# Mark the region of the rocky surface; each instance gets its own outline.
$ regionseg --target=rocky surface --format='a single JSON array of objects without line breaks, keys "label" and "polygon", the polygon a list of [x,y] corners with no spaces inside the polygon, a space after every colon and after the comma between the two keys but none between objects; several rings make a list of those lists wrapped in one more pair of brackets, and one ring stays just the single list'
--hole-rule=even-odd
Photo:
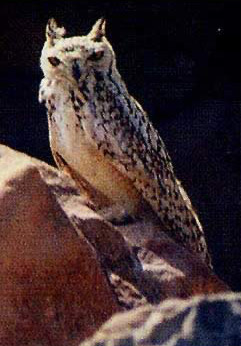
[{"label": "rocky surface", "polygon": [[[48,179],[44,179],[40,172],[38,163],[26,156],[1,146],[0,151],[0,275],[0,345],[8,346],[23,345],[74,345],[93,333],[105,321],[114,313],[121,310],[101,268],[95,252],[93,248],[79,231],[78,235],[57,201],[51,190],[64,189],[66,194],[70,193],[72,186],[67,176],[64,181],[60,174],[46,165],[42,164],[41,172],[48,173]],[[49,188],[48,180],[54,179],[56,184]],[[84,207],[83,202],[79,199],[80,204]]]},{"label": "rocky surface", "polygon": [[241,344],[241,294],[228,293],[230,294],[203,296],[197,297],[190,300],[177,300],[179,299],[168,300],[157,306],[144,306],[126,313],[118,314],[105,324],[97,333],[92,340],[82,343],[81,346],[90,346],[121,345],[128,346],[141,345],[149,346],[153,345],[160,346],[237,346]]},{"label": "rocky surface", "polygon": [[144,311],[148,311],[150,304],[155,304],[172,297],[186,298],[199,294],[229,291],[228,286],[217,278],[197,257],[179,246],[155,228],[151,221],[115,228],[96,213],[94,206],[82,191],[80,191],[69,176],[42,162],[0,144],[0,273],[1,277],[0,286],[0,345],[77,345],[98,330],[114,313],[142,306]]}]

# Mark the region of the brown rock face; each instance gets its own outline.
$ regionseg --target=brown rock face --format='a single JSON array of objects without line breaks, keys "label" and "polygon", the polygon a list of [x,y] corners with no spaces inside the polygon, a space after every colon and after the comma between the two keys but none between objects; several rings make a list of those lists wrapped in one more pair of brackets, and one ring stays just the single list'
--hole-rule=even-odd
[{"label": "brown rock face", "polygon": [[150,283],[154,280],[156,284],[155,288],[160,287],[159,294],[159,302],[164,299],[173,297],[182,298],[188,298],[195,295],[204,294],[224,292],[230,290],[228,286],[213,273],[199,258],[182,247],[169,238],[164,233],[157,239],[146,240],[139,252],[139,258],[142,263],[144,271],[148,277]]},{"label": "brown rock face", "polygon": [[[150,313],[150,304],[156,304],[168,298],[188,298],[195,295],[222,292],[230,289],[214,275],[197,257],[178,245],[160,230],[154,215],[148,213],[140,221],[115,228],[96,213],[93,205],[86,194],[78,188],[69,176],[44,163],[0,145],[0,314],[0,345],[6,346],[29,345],[74,346],[84,339],[90,336],[108,319],[115,313],[127,309],[143,306],[144,315],[135,315],[140,310],[133,310],[134,321],[129,318],[131,326]],[[117,329],[126,323],[122,322]]]},{"label": "brown rock face", "polygon": [[[48,180],[62,180],[55,170],[43,163],[40,174],[39,164],[24,155],[0,145],[0,291],[0,345],[8,346],[21,345],[76,345],[84,338],[91,335],[96,329],[114,313],[121,310],[101,269],[94,250],[81,233],[77,233],[61,208],[50,188],[44,180],[44,175],[48,176]],[[62,184],[52,185],[52,191],[58,186]]]}]

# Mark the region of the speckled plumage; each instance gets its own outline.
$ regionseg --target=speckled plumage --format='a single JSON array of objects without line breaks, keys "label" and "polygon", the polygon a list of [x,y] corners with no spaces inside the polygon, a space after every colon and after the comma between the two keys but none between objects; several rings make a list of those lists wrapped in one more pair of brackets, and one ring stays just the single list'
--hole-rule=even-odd
[{"label": "speckled plumage", "polygon": [[178,242],[196,252],[210,265],[210,261],[202,227],[188,197],[174,173],[171,161],[161,137],[138,102],[130,95],[117,69],[114,51],[105,36],[105,20],[98,20],[89,34],[85,36],[65,38],[65,28],[58,28],[54,20],[50,20],[47,26],[46,35],[47,39],[42,52],[41,65],[44,75],[40,88],[39,101],[47,103],[51,149],[58,165],[67,164],[70,170],[82,178],[84,183],[93,186],[102,198],[100,205],[118,205],[122,210],[133,216],[138,215],[138,208],[142,198],[148,203],[158,216],[163,229]]}]

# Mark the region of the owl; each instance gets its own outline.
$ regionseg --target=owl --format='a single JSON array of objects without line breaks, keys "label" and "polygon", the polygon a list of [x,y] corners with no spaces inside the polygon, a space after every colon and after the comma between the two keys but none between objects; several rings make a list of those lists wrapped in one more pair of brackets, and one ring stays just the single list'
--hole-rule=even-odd
[{"label": "owl", "polygon": [[71,37],[66,37],[65,29],[57,25],[54,19],[50,19],[47,25],[46,32],[46,39],[41,56],[41,66],[44,76],[40,84],[39,100],[46,105],[48,116],[49,136],[51,149],[57,165],[62,169],[66,169],[91,195],[99,209],[111,208],[113,221],[128,216],[133,219],[141,217],[141,206],[146,205],[157,215],[160,224],[160,228],[181,245],[198,254],[202,260],[210,266],[210,259],[202,227],[189,199],[180,182],[176,177],[171,160],[164,143],[148,116],[139,103],[129,94],[126,85],[117,69],[116,56],[112,47],[106,36],[104,19],[98,20],[87,35]]}]

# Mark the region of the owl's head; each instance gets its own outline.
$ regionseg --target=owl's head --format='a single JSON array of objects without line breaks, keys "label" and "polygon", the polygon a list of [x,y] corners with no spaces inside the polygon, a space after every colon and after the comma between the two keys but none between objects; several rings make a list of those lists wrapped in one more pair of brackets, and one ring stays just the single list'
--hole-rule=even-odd
[{"label": "owl's head", "polygon": [[45,77],[61,79],[67,80],[78,83],[93,71],[98,71],[107,72],[114,60],[114,53],[112,48],[105,36],[105,19],[99,19],[92,28],[88,35],[84,36],[78,36],[69,38],[65,38],[65,29],[62,27],[58,27],[54,19],[49,19],[46,29],[46,40],[41,57],[41,67],[44,73]]}]

